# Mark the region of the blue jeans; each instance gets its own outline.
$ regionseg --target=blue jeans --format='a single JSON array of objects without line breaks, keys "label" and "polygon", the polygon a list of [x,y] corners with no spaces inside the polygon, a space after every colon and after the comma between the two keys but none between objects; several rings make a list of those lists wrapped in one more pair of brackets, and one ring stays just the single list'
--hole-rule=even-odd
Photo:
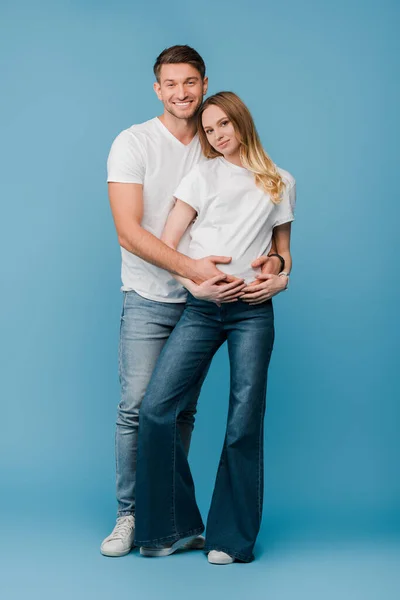
[{"label": "blue jeans", "polygon": [[[120,331],[119,358],[119,373],[121,388],[121,397],[118,410],[115,441],[116,463],[116,489],[118,505],[118,516],[131,515],[135,514],[136,469],[139,415],[141,404],[158,358],[173,329],[179,320],[185,307],[185,303],[172,303],[158,302],[146,299],[133,291],[124,292]],[[198,397],[204,377],[195,381],[193,387],[187,390],[184,409],[178,414],[177,421],[184,453],[188,454]]]},{"label": "blue jeans", "polygon": [[274,341],[274,318],[271,300],[253,307],[241,301],[219,307],[214,303],[198,300],[190,294],[183,315],[172,333],[159,358],[141,408],[138,452],[135,544],[146,546],[154,546],[171,543],[181,538],[202,533],[204,527],[195,497],[194,485],[184,448],[184,441],[177,426],[177,416],[188,407],[187,391],[204,372],[212,357],[223,342],[227,339],[231,373],[229,407],[226,434],[207,523],[206,538],[206,551],[213,549],[223,551],[240,560],[247,562],[253,560],[253,549],[261,522],[263,498],[263,427],[268,367]]}]

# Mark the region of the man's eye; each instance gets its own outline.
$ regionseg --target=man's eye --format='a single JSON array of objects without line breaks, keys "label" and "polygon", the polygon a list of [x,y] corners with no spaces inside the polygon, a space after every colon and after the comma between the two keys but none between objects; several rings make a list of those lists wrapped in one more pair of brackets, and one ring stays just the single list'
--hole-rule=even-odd
[{"label": "man's eye", "polygon": [[167,84],[167,87],[173,87],[174,84],[170,83],[171,84]]}]

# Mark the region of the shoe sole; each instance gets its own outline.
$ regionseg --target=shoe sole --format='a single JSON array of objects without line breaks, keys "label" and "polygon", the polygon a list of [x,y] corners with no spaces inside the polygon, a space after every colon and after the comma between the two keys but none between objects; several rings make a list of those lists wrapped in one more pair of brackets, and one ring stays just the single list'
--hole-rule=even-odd
[{"label": "shoe sole", "polygon": [[190,542],[185,543],[184,549],[189,550],[201,550],[204,548],[205,544],[205,538],[202,536],[197,536],[195,539]]},{"label": "shoe sole", "polygon": [[184,538],[177,541],[171,546],[167,548],[152,548],[140,547],[140,555],[148,557],[159,557],[168,556],[195,540],[197,536],[192,536]]},{"label": "shoe sole", "polygon": [[106,551],[100,548],[100,551],[103,556],[112,557],[121,557],[126,555],[130,553],[134,547],[133,545],[131,548],[125,551],[121,552],[113,551]]}]

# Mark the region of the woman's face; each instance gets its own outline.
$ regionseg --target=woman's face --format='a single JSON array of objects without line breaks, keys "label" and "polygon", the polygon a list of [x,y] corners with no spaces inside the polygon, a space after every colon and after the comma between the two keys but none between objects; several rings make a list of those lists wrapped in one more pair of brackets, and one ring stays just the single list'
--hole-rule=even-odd
[{"label": "woman's face", "polygon": [[240,144],[236,136],[235,130],[231,122],[224,111],[220,108],[214,105],[209,105],[204,111],[202,115],[202,125],[209,142],[214,149],[225,157],[234,155],[239,153]]}]

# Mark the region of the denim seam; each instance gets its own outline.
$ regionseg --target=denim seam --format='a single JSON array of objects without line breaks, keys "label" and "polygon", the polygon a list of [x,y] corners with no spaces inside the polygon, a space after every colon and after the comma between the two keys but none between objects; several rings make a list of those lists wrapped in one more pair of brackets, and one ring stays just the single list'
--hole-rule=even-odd
[{"label": "denim seam", "polygon": [[[172,481],[171,504],[172,527],[176,535],[178,535],[176,523],[175,493],[176,479],[175,475],[176,467],[176,435],[177,425],[176,421],[177,415],[177,407],[175,410],[175,417],[173,426],[172,447]],[[179,407],[179,399],[177,405]]]},{"label": "denim seam", "polygon": [[160,538],[153,539],[144,541],[135,539],[135,544],[138,545],[145,546],[164,543],[174,542],[186,537],[195,536],[200,535],[204,531],[204,527],[200,527],[184,532],[176,532],[176,535],[172,535]]},{"label": "denim seam", "polygon": [[[122,386],[122,379],[121,375],[122,371],[121,359],[122,353],[122,326],[125,309],[127,294],[126,292],[123,292],[123,299],[121,312],[120,319],[119,338],[118,349],[118,375],[121,388]],[[116,490],[118,487],[117,483],[118,475],[117,449],[117,431],[115,431],[114,440],[115,471],[115,480]],[[117,510],[117,516],[133,515],[132,511],[121,511]],[[118,503],[119,501],[118,497],[117,499]]]},{"label": "denim seam", "polygon": [[[258,505],[259,521],[259,525],[261,525],[262,515],[262,504],[261,499],[262,495],[261,484],[263,473],[264,468],[263,453],[262,451],[263,447],[264,425],[263,411],[265,410],[266,403],[267,381],[267,376],[266,378],[264,388],[264,398],[261,406],[260,415],[260,421],[259,446],[259,459],[258,488]],[[272,340],[271,345],[269,350],[267,371],[268,370],[274,342],[274,329],[273,331]]]},{"label": "denim seam", "polygon": [[[177,530],[176,525],[176,508],[175,504],[176,492],[175,464],[176,456],[176,431],[177,427],[176,423],[180,399],[180,397],[184,395],[190,387],[192,383],[197,377],[198,374],[201,370],[202,365],[209,360],[211,356],[213,356],[215,345],[209,352],[204,356],[194,371],[191,377],[184,388],[181,392],[178,398],[175,409],[174,430],[174,434],[173,439],[174,443],[173,448],[173,478],[172,483],[173,487],[172,492],[172,509],[173,527],[176,533]],[[218,348],[218,339],[216,351]]]},{"label": "denim seam", "polygon": [[260,426],[258,446],[259,458],[258,462],[259,466],[258,475],[258,488],[257,492],[258,502],[258,510],[259,524],[261,524],[262,512],[262,505],[261,498],[262,494],[261,485],[263,470],[264,469],[263,456],[262,447],[263,449],[263,442],[262,438],[264,434],[263,419],[263,412],[266,402],[266,385],[265,383],[263,392],[264,398],[261,407],[259,419],[260,419]]}]

